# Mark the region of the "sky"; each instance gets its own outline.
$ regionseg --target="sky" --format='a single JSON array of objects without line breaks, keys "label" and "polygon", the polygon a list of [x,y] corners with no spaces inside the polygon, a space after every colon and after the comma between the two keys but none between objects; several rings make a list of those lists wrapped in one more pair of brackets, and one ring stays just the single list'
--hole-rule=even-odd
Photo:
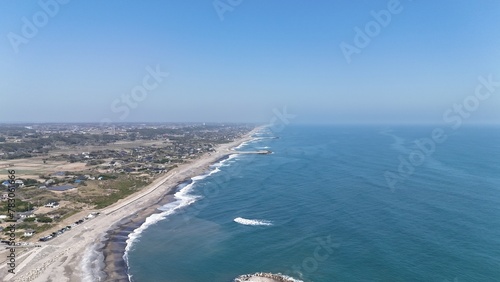
[{"label": "sky", "polygon": [[163,0],[135,1],[59,0],[25,1],[5,0],[0,2],[0,99],[2,106],[0,122],[267,122],[279,112],[294,115],[296,123],[443,123],[453,115],[467,114],[467,122],[500,123],[500,0],[467,1],[463,0],[340,0],[332,1],[289,0]]}]

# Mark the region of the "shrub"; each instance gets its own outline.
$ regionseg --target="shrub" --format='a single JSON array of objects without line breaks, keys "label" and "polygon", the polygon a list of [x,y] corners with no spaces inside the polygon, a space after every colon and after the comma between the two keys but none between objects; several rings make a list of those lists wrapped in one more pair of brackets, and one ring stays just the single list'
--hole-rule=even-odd
[{"label": "shrub", "polygon": [[48,217],[43,216],[38,218],[37,217],[37,221],[43,223],[51,223],[53,220],[52,219]]}]

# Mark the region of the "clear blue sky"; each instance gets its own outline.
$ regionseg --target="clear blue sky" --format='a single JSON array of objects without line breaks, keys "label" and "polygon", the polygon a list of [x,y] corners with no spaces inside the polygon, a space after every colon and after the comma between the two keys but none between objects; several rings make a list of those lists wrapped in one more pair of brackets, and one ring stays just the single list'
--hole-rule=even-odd
[{"label": "clear blue sky", "polygon": [[[43,26],[44,10],[40,4],[54,1],[23,1],[5,0],[0,2],[0,95],[2,107],[0,122],[76,122],[99,121],[106,118],[112,121],[233,121],[267,122],[273,115],[273,109],[287,107],[289,113],[297,115],[296,122],[442,122],[445,111],[474,93],[479,76],[493,75],[496,82],[500,80],[500,0],[459,1],[401,0],[398,14],[392,14],[390,22],[376,33],[369,43],[347,61],[340,47],[342,42],[354,45],[355,27],[363,29],[373,18],[370,12],[387,9],[389,1],[359,0],[318,1],[302,0],[279,1],[265,0],[243,0],[220,18],[211,0],[104,1],[90,0],[58,4],[58,8]],[[120,96],[130,94],[134,87],[142,85],[148,66],[154,69],[157,65],[170,75],[146,93],[147,97],[124,110]],[[500,122],[500,87],[472,113],[470,121]],[[34,17],[40,27],[36,33],[23,33],[23,16],[33,25]],[[13,48],[13,34],[25,38]]]}]

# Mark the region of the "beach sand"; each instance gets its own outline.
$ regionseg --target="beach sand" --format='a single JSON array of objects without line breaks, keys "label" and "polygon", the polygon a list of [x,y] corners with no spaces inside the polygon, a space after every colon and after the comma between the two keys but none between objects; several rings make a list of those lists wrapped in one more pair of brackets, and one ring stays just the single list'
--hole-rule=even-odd
[{"label": "beach sand", "polygon": [[[93,271],[98,269],[95,264],[99,264],[99,259],[104,262],[106,281],[129,281],[124,270],[126,266],[122,258],[128,233],[142,224],[147,216],[155,212],[159,205],[169,200],[177,185],[208,170],[209,166],[224,157],[234,153],[233,148],[244,142],[251,140],[253,134],[260,128],[256,128],[252,132],[233,142],[220,145],[216,148],[216,152],[208,153],[189,163],[181,165],[155,181],[143,190],[124,199],[100,211],[100,215],[77,226],[70,231],[47,242],[41,243],[42,247],[32,249],[21,253],[17,253],[15,275],[7,273],[7,267],[5,263],[0,264],[0,281],[37,281],[41,282],[94,281],[90,278],[85,278],[84,274],[89,272],[88,267]],[[95,257],[86,257],[90,248],[95,248]],[[2,259],[6,257],[7,253],[4,249],[0,254]]]}]

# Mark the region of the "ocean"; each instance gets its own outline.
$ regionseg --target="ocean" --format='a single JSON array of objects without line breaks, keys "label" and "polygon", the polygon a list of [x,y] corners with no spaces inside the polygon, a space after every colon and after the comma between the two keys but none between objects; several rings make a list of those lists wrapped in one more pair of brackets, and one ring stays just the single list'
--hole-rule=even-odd
[{"label": "ocean", "polygon": [[279,130],[263,129],[253,140],[238,147],[237,151],[270,150],[268,155],[246,154],[233,155],[213,165],[207,173],[178,186],[175,201],[164,206],[128,237],[126,254],[131,280],[141,282],[228,282],[240,275],[258,272],[281,273],[305,282],[356,281],[435,281],[439,282],[500,281],[500,128],[492,126],[465,126],[455,129],[444,126],[392,126],[384,125],[362,126],[318,126],[294,125]]}]

